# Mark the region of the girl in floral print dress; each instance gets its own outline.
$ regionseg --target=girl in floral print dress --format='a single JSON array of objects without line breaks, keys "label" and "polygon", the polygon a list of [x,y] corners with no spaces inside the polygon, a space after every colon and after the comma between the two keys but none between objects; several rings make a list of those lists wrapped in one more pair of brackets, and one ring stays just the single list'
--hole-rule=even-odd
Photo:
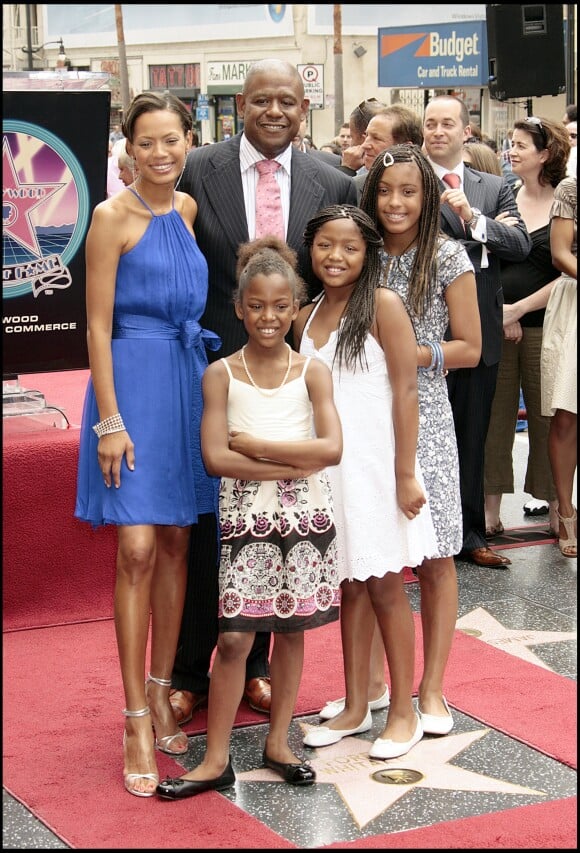
[{"label": "girl in floral print dress", "polygon": [[305,630],[338,620],[340,599],[336,560],[335,530],[330,488],[325,468],[341,461],[343,432],[333,398],[331,371],[323,364],[294,352],[284,340],[298,313],[304,286],[295,271],[296,254],[276,237],[264,237],[240,247],[237,290],[234,302],[237,316],[244,322],[249,341],[240,351],[209,366],[203,377],[202,453],[208,473],[221,477],[220,506],[219,638],[210,681],[207,750],[201,765],[179,779],[169,779],[158,786],[158,794],[169,799],[181,799],[207,790],[228,787],[236,781],[229,755],[230,734],[244,689],[246,660],[256,631],[272,631],[275,637],[270,667],[272,699],[269,729],[262,761],[291,784],[308,785],[316,781],[312,767],[297,758],[288,745],[288,731],[292,719],[302,671]]}]

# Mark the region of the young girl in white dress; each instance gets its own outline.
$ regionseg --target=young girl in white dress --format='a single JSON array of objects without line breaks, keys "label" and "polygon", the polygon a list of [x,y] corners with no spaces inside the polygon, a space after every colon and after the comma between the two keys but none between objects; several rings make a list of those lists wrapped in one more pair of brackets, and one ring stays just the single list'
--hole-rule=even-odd
[{"label": "young girl in white dress", "polygon": [[298,313],[304,289],[295,271],[296,254],[278,238],[267,236],[240,247],[235,311],[248,332],[248,342],[241,350],[208,366],[203,379],[202,453],[209,473],[221,477],[220,504],[219,641],[210,679],[207,748],[201,764],[182,778],[164,780],[156,791],[166,799],[182,799],[209,790],[221,790],[236,782],[229,752],[231,732],[244,689],[246,660],[256,631],[272,631],[275,636],[270,668],[272,696],[270,723],[262,763],[293,785],[310,785],[316,776],[309,764],[294,755],[287,741],[302,672],[305,630],[338,620],[340,597],[336,563],[335,530],[329,481],[324,469],[339,462],[342,451],[342,431],[334,400],[331,371],[321,362],[292,351],[284,339]]},{"label": "young girl in white dress", "polygon": [[345,680],[362,685],[356,694],[365,696],[364,710],[351,708],[348,699],[338,727],[326,726],[310,729],[303,742],[309,746],[324,746],[372,728],[371,712],[366,705],[368,677],[368,652],[364,659],[354,651],[359,642],[370,649],[374,621],[368,618],[369,598],[380,626],[391,675],[392,698],[386,726],[371,748],[369,756],[386,759],[405,754],[422,738],[422,726],[412,704],[415,643],[413,614],[404,588],[403,567],[416,566],[437,552],[437,543],[420,470],[416,459],[418,428],[417,347],[412,325],[400,296],[387,289],[379,288],[383,241],[369,217],[358,208],[346,205],[323,209],[306,225],[305,242],[310,248],[313,269],[323,286],[323,295],[313,304],[302,309],[295,324],[295,344],[302,354],[323,360],[332,370],[336,403],[343,427],[344,447],[341,464],[328,469],[335,508],[338,565],[342,591],[341,616]]}]

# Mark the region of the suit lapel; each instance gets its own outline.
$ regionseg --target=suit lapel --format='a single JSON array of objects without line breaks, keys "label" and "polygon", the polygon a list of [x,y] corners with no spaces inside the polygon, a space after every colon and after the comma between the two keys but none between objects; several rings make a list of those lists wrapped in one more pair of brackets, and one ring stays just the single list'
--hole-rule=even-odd
[{"label": "suit lapel", "polygon": [[292,154],[291,173],[291,189],[290,206],[287,239],[288,244],[294,247],[303,247],[303,232],[308,221],[320,208],[324,190],[323,186],[318,181],[316,166],[310,160],[308,155],[294,150]]},{"label": "suit lapel", "polygon": [[469,201],[471,206],[479,209],[483,209],[485,196],[484,185],[481,176],[476,172],[466,168],[464,172],[464,192]]},{"label": "suit lapel", "polygon": [[215,214],[221,223],[228,238],[235,252],[237,251],[239,244],[248,241],[249,237],[244,200],[239,160],[239,141],[237,145],[225,146],[219,150],[212,162],[214,169],[204,175],[202,179],[204,186],[206,197]]}]

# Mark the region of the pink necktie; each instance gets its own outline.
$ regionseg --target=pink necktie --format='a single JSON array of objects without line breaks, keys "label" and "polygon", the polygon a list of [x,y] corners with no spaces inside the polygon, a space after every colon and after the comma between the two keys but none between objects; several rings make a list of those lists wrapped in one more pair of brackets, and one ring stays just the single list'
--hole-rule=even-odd
[{"label": "pink necktie", "polygon": [[443,176],[442,180],[451,188],[459,188],[461,185],[461,181],[459,176],[455,173],[448,173]]},{"label": "pink necktie", "polygon": [[255,237],[258,238],[267,235],[275,235],[285,241],[285,230],[281,199],[280,188],[275,177],[275,172],[281,166],[276,160],[262,160],[255,164],[259,174],[256,190],[256,222]]},{"label": "pink necktie", "polygon": [[[459,176],[455,173],[446,173],[442,179],[450,188],[460,188],[461,184],[461,180]],[[465,224],[463,220],[458,216],[460,220],[464,233],[465,231]]]}]

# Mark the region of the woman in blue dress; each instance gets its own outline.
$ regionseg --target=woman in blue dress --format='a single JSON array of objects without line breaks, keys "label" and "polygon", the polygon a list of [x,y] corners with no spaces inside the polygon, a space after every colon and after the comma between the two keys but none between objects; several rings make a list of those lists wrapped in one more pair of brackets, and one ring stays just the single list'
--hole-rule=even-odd
[{"label": "woman in blue dress", "polygon": [[[206,347],[219,349],[219,337],[201,328],[199,320],[205,308],[208,284],[207,265],[192,232],[198,206],[188,194],[175,191],[191,142],[192,116],[176,96],[142,93],[132,101],[122,125],[128,152],[135,162],[136,181],[95,208],[86,243],[87,338],[91,375],[87,389],[82,420],[75,515],[94,526],[116,524],[118,535],[114,608],[117,643],[125,698],[124,785],[134,796],[153,796],[159,778],[154,748],[176,756],[187,752],[188,740],[176,724],[168,698],[186,587],[190,527],[204,514],[217,514],[218,479],[207,475],[202,460],[199,434],[201,415],[201,377],[207,365]],[[148,637],[151,629],[150,672],[145,680]]]}]

